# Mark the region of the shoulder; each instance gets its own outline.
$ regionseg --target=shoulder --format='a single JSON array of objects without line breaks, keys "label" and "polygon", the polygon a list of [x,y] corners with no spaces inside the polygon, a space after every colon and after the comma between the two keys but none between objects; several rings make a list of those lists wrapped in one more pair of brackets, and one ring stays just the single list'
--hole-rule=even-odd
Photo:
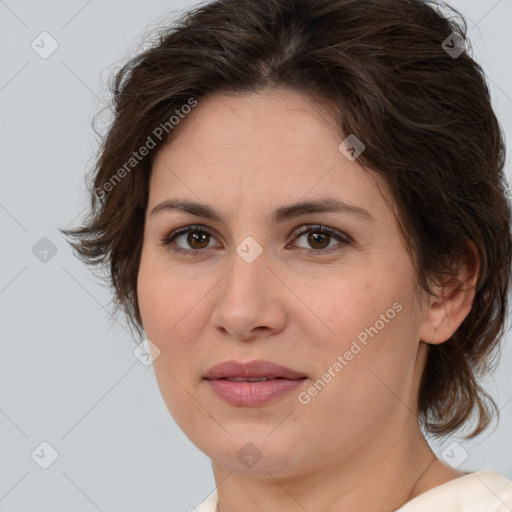
[{"label": "shoulder", "polygon": [[433,488],[414,498],[395,512],[419,512],[435,510],[441,512],[510,512],[512,508],[512,482],[492,469],[470,473]]}]

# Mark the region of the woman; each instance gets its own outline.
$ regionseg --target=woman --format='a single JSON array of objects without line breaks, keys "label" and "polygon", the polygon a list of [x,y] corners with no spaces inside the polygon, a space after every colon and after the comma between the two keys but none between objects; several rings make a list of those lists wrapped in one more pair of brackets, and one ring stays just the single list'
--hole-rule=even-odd
[{"label": "woman", "polygon": [[511,211],[505,189],[503,140],[481,68],[464,49],[466,26],[444,17],[439,4],[417,0],[219,0],[192,11],[160,37],[157,44],[129,62],[118,74],[114,85],[115,115],[94,169],[90,216],[84,226],[66,232],[83,261],[107,265],[117,308],[123,308],[135,331],[149,349],[162,396],[173,418],[195,445],[211,458],[217,489],[198,506],[201,512],[267,511],[503,511],[512,509],[512,482],[492,470],[460,472],[461,446],[455,443],[443,460],[435,457],[424,435],[446,436],[466,428],[470,439],[485,429],[497,413],[496,405],[478,384],[503,336],[511,269]]}]

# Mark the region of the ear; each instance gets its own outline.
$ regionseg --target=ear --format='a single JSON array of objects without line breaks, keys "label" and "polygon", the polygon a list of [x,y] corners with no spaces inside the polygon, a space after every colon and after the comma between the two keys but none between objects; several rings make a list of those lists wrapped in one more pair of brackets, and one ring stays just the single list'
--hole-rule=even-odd
[{"label": "ear", "polygon": [[428,294],[428,304],[423,322],[420,329],[420,340],[430,344],[439,344],[449,339],[456,331],[469,313],[471,309],[475,295],[475,289],[480,269],[480,265],[477,248],[472,241],[468,241],[468,255],[463,261],[459,261],[454,277],[449,277],[441,284],[437,284],[432,290],[436,293],[436,298]]}]

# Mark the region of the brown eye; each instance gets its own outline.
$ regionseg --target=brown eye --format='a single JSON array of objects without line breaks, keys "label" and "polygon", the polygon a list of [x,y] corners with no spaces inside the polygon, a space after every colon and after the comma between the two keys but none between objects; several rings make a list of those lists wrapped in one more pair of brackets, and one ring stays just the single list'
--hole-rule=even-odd
[{"label": "brown eye", "polygon": [[210,235],[207,233],[199,231],[194,231],[196,232],[191,232],[187,235],[186,239],[191,248],[196,249],[202,249],[208,246]]},{"label": "brown eye", "polygon": [[[169,245],[171,250],[176,253],[196,255],[202,252],[206,254],[206,250],[219,246],[213,246],[209,243],[216,238],[205,228],[198,226],[186,226],[170,233],[165,239],[161,241],[162,245]],[[292,247],[297,247],[313,254],[326,254],[340,249],[340,246],[350,245],[352,241],[348,235],[338,231],[321,225],[317,225],[304,230],[296,235],[295,240],[305,237],[306,243],[309,247],[305,247],[298,245],[292,245]]]},{"label": "brown eye", "polygon": [[309,232],[307,239],[309,244],[315,249],[325,249],[329,244],[330,239],[330,235],[326,235],[325,233],[321,233]]},{"label": "brown eye", "polygon": [[[351,239],[343,233],[321,225],[317,225],[304,230],[296,235],[296,240],[308,235],[304,238],[308,247],[297,245],[300,248],[315,254],[328,253],[341,247],[337,246],[349,245],[351,243]],[[333,244],[332,242],[338,242]]]},{"label": "brown eye", "polygon": [[212,239],[214,239],[213,235],[207,230],[198,226],[186,226],[186,227],[178,229],[170,233],[165,239],[161,241],[162,244],[171,246],[171,250],[177,253],[191,253],[206,252],[205,249],[211,248],[210,243]]}]

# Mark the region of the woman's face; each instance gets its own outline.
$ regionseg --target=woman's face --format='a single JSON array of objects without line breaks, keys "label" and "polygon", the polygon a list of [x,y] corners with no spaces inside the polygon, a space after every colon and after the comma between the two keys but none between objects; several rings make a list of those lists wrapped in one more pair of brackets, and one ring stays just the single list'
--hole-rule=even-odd
[{"label": "woman's face", "polygon": [[[298,93],[283,89],[259,94],[213,96],[199,103],[182,123],[175,139],[158,153],[153,165],[138,283],[138,299],[146,335],[161,351],[153,364],[163,398],[176,423],[199,449],[223,466],[238,471],[286,476],[336,464],[358,453],[379,461],[399,443],[405,429],[416,428],[415,401],[425,354],[426,312],[417,300],[417,286],[412,263],[401,240],[396,219],[383,195],[387,189],[338,147],[342,141],[325,112]],[[243,363],[262,360],[285,366],[304,378],[251,383],[204,379],[213,365],[234,360]],[[199,203],[220,218],[169,207],[152,210],[166,200]],[[336,209],[290,208],[293,204],[330,201],[350,206]],[[172,239],[172,231],[189,226],[201,228],[196,234],[179,233]],[[272,395],[277,387],[289,391]],[[332,234],[319,231],[319,223]]]}]

